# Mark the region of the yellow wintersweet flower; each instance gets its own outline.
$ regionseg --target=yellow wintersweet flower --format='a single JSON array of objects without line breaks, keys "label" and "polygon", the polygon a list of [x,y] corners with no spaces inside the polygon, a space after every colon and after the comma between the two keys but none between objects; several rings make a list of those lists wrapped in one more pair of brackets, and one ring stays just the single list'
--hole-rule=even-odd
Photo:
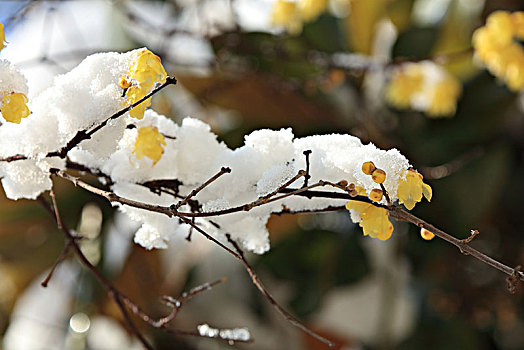
[{"label": "yellow wintersweet flower", "polygon": [[0,52],[6,45],[4,44],[8,43],[5,41],[5,38],[4,27],[2,23],[0,23]]},{"label": "yellow wintersweet flower", "polygon": [[409,210],[413,209],[416,203],[421,201],[423,195],[428,201],[431,201],[432,195],[432,191],[431,187],[423,182],[423,176],[413,169],[409,169],[406,173],[404,177],[400,179],[399,184],[397,190],[397,195],[399,202],[403,204]]},{"label": "yellow wintersweet flower", "polygon": [[[155,55],[149,50],[143,49],[136,54],[136,58],[131,65],[127,76],[120,77],[119,82],[119,86],[127,90],[126,93],[126,100],[128,104],[133,104],[148,94],[153,87],[155,83],[163,83],[166,81],[167,75],[159,57]],[[129,112],[131,116],[137,119],[142,119],[143,117],[145,108],[150,106],[151,102],[149,98]]]},{"label": "yellow wintersweet flower", "polygon": [[300,17],[300,13],[296,2],[292,1],[278,0],[273,6],[271,22],[273,26],[281,26],[285,28],[287,32],[293,35],[298,35],[302,30],[302,22]]},{"label": "yellow wintersweet flower", "polygon": [[433,88],[431,99],[428,107],[425,112],[429,117],[436,117],[451,116],[455,114],[456,110],[457,100],[462,91],[461,85],[457,79],[453,78],[446,78],[435,84]]},{"label": "yellow wintersweet flower", "polygon": [[313,21],[317,19],[319,15],[325,11],[327,6],[327,0],[302,0],[299,2],[300,12],[301,16],[304,21],[309,22]]},{"label": "yellow wintersweet flower", "polygon": [[2,96],[1,101],[0,111],[3,117],[6,121],[19,124],[21,121],[21,119],[26,117],[31,113],[27,105],[28,100],[24,93],[10,93]]},{"label": "yellow wintersweet flower", "polygon": [[[131,86],[126,93],[127,99],[130,104],[134,103],[138,101],[146,95],[148,91],[139,88],[135,86]],[[135,107],[129,112],[130,116],[137,119],[142,119],[145,111],[145,108],[151,106],[151,98],[146,99],[146,100]]]},{"label": "yellow wintersweet flower", "polygon": [[460,96],[462,89],[460,81],[445,70],[445,69],[431,61],[426,61],[415,63],[405,63],[393,69],[391,78],[385,92],[385,96],[388,103],[395,107],[400,109],[411,108],[425,113],[430,117],[442,117],[455,115],[457,101]]},{"label": "yellow wintersweet flower", "polygon": [[505,82],[512,91],[520,91],[524,89],[524,51],[519,41],[524,40],[524,12],[517,12],[511,13],[504,11],[496,11],[489,15],[486,25],[476,30],[473,35],[472,40],[476,58],[484,64],[491,73]]},{"label": "yellow wintersweet flower", "polygon": [[165,83],[167,75],[165,70],[161,63],[160,58],[147,49],[143,49],[138,54],[130,68],[129,74],[131,78],[138,82],[139,88],[150,90],[156,82],[161,83]]},{"label": "yellow wintersweet flower", "polygon": [[153,160],[153,165],[155,165],[161,158],[164,152],[163,146],[167,145],[166,144],[164,137],[158,130],[155,126],[148,126],[146,127],[142,127],[138,129],[138,133],[135,142],[133,152],[136,156],[137,159],[141,159],[145,156]]},{"label": "yellow wintersweet flower", "polygon": [[409,108],[411,103],[411,99],[414,94],[422,89],[424,78],[422,67],[416,64],[408,64],[402,66],[398,69],[394,70],[392,77],[386,89],[386,98],[389,103],[394,106],[401,109]]},{"label": "yellow wintersweet flower", "polygon": [[285,30],[292,35],[297,35],[301,33],[303,25],[303,22],[310,22],[316,20],[320,14],[326,10],[327,4],[327,0],[300,0],[296,1],[290,0],[277,0],[273,6],[272,12],[271,23],[274,26],[279,26],[284,27]]},{"label": "yellow wintersweet flower", "polygon": [[359,213],[361,219],[359,224],[363,229],[364,235],[368,235],[374,238],[377,238],[381,240],[387,240],[391,237],[393,230],[393,226],[389,219],[389,215],[387,210],[383,208],[377,207],[371,204],[359,201],[351,200],[346,205],[346,209],[350,210],[354,210]]}]

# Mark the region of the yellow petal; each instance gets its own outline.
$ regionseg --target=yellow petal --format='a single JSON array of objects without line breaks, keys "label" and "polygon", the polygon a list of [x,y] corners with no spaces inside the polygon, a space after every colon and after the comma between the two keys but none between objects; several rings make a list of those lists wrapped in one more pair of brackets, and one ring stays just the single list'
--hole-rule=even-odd
[{"label": "yellow petal", "polygon": [[409,107],[411,103],[411,99],[414,94],[422,89],[424,80],[423,72],[419,65],[413,64],[409,64],[401,66],[392,73],[391,79],[386,89],[386,99],[392,106],[403,109]]},{"label": "yellow petal", "polygon": [[[142,49],[136,56],[130,67],[128,74],[119,78],[119,84],[120,88],[127,88],[126,96],[127,105],[135,103],[148,94],[153,87],[155,83],[163,83],[166,81],[167,75],[161,63],[160,58],[147,49]],[[151,99],[148,99],[130,111],[130,116],[138,119],[142,119],[146,107],[151,106]],[[131,85],[133,80],[135,82]]]},{"label": "yellow petal", "polygon": [[300,6],[300,14],[303,20],[307,22],[313,21],[322,13],[326,10],[327,4],[327,0],[303,0],[299,2]]},{"label": "yellow petal", "polygon": [[449,117],[454,115],[456,111],[457,102],[462,90],[459,80],[451,76],[450,76],[435,84],[429,106],[426,111],[426,114],[431,117]]},{"label": "yellow petal", "polygon": [[399,184],[397,190],[397,195],[399,202],[403,204],[409,210],[413,209],[416,203],[421,201],[423,195],[429,202],[432,197],[432,191],[431,187],[423,182],[423,178],[421,174],[414,170],[409,169],[406,173],[404,177],[400,179]]},{"label": "yellow petal", "polygon": [[[148,92],[136,86],[131,86],[128,90],[126,95],[128,103],[132,104],[138,101],[144,97]],[[145,108],[151,106],[151,98],[149,98],[134,108],[129,112],[130,116],[137,119],[142,119],[144,115]]]},{"label": "yellow petal", "polygon": [[431,201],[432,197],[432,188],[427,184],[423,183],[422,185],[422,189],[424,197],[429,201],[427,202]]},{"label": "yellow petal", "polygon": [[153,126],[139,128],[133,151],[137,159],[142,159],[143,157],[147,157],[153,160],[153,165],[157,163],[161,158],[164,152],[163,145],[166,145],[163,135],[159,132],[157,128]]},{"label": "yellow petal", "polygon": [[27,117],[30,113],[29,109],[27,105],[28,100],[24,93],[12,93],[4,95],[1,99],[1,104],[0,111],[3,117],[6,121],[19,124],[21,121],[21,119]]},{"label": "yellow petal", "polygon": [[391,237],[393,230],[393,226],[389,219],[388,211],[384,208],[376,207],[368,203],[351,200],[346,205],[347,210],[355,210],[360,214],[361,220],[359,224],[363,229],[363,234],[382,240],[386,240]]},{"label": "yellow petal", "polygon": [[293,35],[297,35],[301,33],[302,29],[302,22],[300,17],[300,13],[297,6],[297,3],[293,1],[281,0],[277,0],[275,4],[273,5],[271,22],[273,26],[281,26],[285,28],[287,32]]}]

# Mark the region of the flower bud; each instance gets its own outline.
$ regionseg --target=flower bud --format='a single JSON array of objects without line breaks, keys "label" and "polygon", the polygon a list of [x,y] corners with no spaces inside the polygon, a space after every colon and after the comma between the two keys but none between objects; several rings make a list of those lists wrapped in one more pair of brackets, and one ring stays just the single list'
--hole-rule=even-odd
[{"label": "flower bud", "polygon": [[386,178],[386,172],[380,169],[377,169],[372,172],[372,177],[373,181],[380,184],[384,182]]},{"label": "flower bud", "polygon": [[363,163],[362,167],[362,171],[367,175],[371,175],[376,168],[373,162],[369,161],[364,163]]},{"label": "flower bud", "polygon": [[422,227],[420,233],[422,238],[425,240],[431,240],[436,236],[433,233],[423,228]]},{"label": "flower bud", "polygon": [[369,198],[373,201],[377,202],[381,200],[383,196],[383,194],[382,190],[378,189],[373,189],[369,194]]}]

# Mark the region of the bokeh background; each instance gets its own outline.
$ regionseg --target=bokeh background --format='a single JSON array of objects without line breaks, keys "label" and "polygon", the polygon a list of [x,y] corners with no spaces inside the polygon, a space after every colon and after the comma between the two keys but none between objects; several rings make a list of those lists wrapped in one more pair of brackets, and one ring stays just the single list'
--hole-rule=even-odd
[{"label": "bokeh background", "polygon": [[[28,78],[30,98],[51,84],[53,76],[67,72],[89,54],[107,51],[123,51],[146,46],[160,56],[167,72],[180,82],[153,98],[153,108],[178,122],[188,115],[208,122],[217,136],[231,147],[241,146],[244,135],[256,129],[292,127],[296,136],[331,133],[349,133],[383,148],[398,148],[424,176],[435,192],[433,202],[420,204],[412,212],[461,239],[474,228],[481,232],[471,245],[511,266],[524,264],[524,230],[522,196],[524,192],[524,96],[509,89],[475,60],[471,42],[472,34],[494,10],[524,11],[522,1],[510,0],[330,0],[316,18],[295,23],[291,31],[273,24],[276,0],[169,0],[155,1],[0,1],[0,17],[9,43],[0,56],[16,64]],[[270,218],[271,251],[264,256],[248,255],[260,276],[278,300],[314,330],[335,341],[338,349],[524,349],[524,317],[522,284],[512,296],[506,288],[505,275],[476,261],[441,240],[423,241],[416,227],[396,222],[392,240],[382,242],[365,237],[346,212],[311,215],[284,215]],[[65,221],[88,239],[82,243],[84,251],[115,284],[152,315],[159,316],[167,311],[159,301],[161,295],[175,296],[199,284],[227,277],[229,281],[187,302],[173,324],[177,328],[192,330],[204,322],[216,327],[249,327],[256,342],[232,346],[243,349],[327,349],[325,345],[308,337],[280,318],[255,288],[240,264],[211,244],[195,238],[190,244],[180,237],[166,251],[147,251],[131,242],[136,226],[116,213],[107,202],[57,180],[57,198]],[[35,201],[8,201],[2,193],[0,205],[0,349],[140,349],[139,344],[128,335],[117,308],[94,278],[71,257],[61,264],[46,290],[38,285],[63,249],[64,239],[49,216]],[[387,103],[384,93],[394,68],[405,62],[432,59],[460,81],[462,88],[455,115],[434,119],[422,112],[396,108]],[[190,337],[172,337],[136,321],[158,349],[231,349],[227,343]]]}]

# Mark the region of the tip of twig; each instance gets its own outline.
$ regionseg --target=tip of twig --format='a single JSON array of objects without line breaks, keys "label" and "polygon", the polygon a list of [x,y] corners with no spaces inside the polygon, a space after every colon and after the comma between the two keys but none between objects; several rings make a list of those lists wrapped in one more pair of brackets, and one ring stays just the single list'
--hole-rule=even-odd
[{"label": "tip of twig", "polygon": [[506,278],[508,292],[511,294],[515,294],[516,293],[517,285],[520,280],[521,271],[522,267],[523,266],[519,265],[518,266],[514,268],[514,270],[512,274]]}]

